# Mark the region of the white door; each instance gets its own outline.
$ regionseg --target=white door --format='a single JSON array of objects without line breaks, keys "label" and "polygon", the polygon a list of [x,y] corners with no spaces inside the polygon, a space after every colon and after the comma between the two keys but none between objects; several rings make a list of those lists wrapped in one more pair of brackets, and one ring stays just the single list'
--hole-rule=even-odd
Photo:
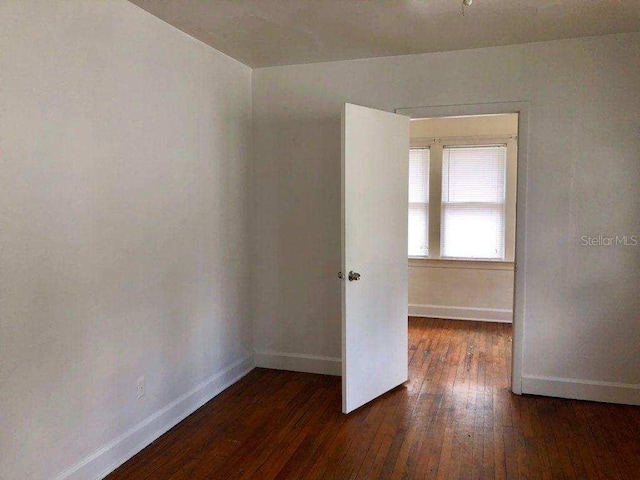
[{"label": "white door", "polygon": [[345,104],[342,121],[342,280],[342,394],[343,412],[348,413],[406,381],[408,373],[408,268],[407,249],[409,117],[349,104]]}]

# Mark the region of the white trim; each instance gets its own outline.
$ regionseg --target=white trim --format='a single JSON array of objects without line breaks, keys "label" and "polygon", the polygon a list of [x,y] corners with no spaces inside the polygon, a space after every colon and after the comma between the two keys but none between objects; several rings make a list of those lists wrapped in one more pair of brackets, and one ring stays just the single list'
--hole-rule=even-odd
[{"label": "white trim", "polygon": [[579,379],[551,377],[530,375],[522,375],[522,393],[564,398],[621,404],[640,405],[640,384],[631,384],[595,381]]},{"label": "white trim", "polygon": [[115,439],[79,461],[56,476],[56,480],[83,480],[92,479],[99,480],[103,478],[206,403],[254,369],[253,355],[247,355],[224,368],[183,395],[137,424]]},{"label": "white trim", "polygon": [[256,366],[264,368],[319,374],[341,376],[342,372],[342,362],[340,358],[309,355],[271,351],[260,351],[255,353],[255,358]]},{"label": "white trim", "polygon": [[[512,140],[517,139],[517,135],[513,134],[503,134],[493,135],[490,134],[486,135],[470,135],[448,136],[443,136],[435,137],[431,136],[423,137],[410,137],[411,148],[429,148],[429,146],[435,143],[442,143],[444,146],[449,145],[466,145],[468,141],[472,144],[478,144],[482,145],[487,144],[506,145]],[[421,120],[417,118],[412,120]]]},{"label": "white trim", "polygon": [[439,258],[413,257],[409,257],[408,264],[410,268],[416,267],[421,268],[444,268],[468,270],[469,269],[501,271],[514,271],[515,262],[476,260],[469,261],[465,260],[455,260]]},{"label": "white trim", "polygon": [[409,304],[409,316],[458,320],[465,320],[487,322],[508,323],[512,323],[513,311],[508,309],[478,308],[454,306],[433,305],[425,304],[427,305]]}]

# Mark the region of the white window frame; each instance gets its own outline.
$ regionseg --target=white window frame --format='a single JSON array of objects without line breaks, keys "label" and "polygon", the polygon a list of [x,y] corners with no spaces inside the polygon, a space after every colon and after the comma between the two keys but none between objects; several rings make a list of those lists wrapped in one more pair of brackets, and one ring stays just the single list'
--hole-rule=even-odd
[{"label": "white window frame", "polygon": [[[429,176],[431,169],[430,164],[431,160],[430,158],[431,154],[431,150],[430,146],[422,147],[418,147],[410,146],[410,150],[427,150],[429,153]],[[427,243],[427,255],[409,255],[409,258],[413,258],[420,259],[429,258],[429,246]],[[412,206],[422,204],[417,202],[409,202],[409,208],[408,215],[410,215]],[[429,193],[428,200],[426,204],[429,215],[431,210],[430,207],[431,197]],[[429,233],[427,230],[427,242],[429,237]],[[431,181],[429,181],[429,188],[431,184]]]},{"label": "white window frame", "polygon": [[[430,148],[429,195],[429,204],[428,257],[408,257],[412,260],[431,260],[477,262],[502,263],[507,262],[512,264],[515,260],[515,240],[517,169],[517,136],[476,136],[427,138],[423,137],[410,139],[410,148]],[[505,255],[503,259],[453,258],[441,256],[442,195],[442,179],[443,151],[445,146],[457,147],[466,146],[485,146],[488,145],[506,145],[507,151],[505,206]]]}]

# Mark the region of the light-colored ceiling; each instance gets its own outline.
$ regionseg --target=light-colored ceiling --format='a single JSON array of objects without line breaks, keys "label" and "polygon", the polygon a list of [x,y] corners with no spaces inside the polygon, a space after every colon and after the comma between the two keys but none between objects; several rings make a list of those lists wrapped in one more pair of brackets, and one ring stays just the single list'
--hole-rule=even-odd
[{"label": "light-colored ceiling", "polygon": [[477,0],[461,14],[462,0],[130,0],[135,4],[198,39],[252,67],[307,63],[454,50],[615,33],[640,31],[640,0]]}]

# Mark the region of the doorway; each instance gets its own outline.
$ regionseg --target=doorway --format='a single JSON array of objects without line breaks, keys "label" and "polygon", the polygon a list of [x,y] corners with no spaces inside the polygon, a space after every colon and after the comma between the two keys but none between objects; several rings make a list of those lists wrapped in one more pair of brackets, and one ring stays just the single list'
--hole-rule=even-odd
[{"label": "doorway", "polygon": [[[518,113],[412,118],[410,124],[408,234],[409,383],[434,381],[422,379],[424,359],[414,357],[434,355],[450,359],[436,369],[431,362],[427,373],[432,376],[449,376],[457,383],[466,381],[480,389],[504,388],[509,382],[514,294],[518,141]],[[462,372],[454,372],[458,362],[466,365]],[[442,345],[462,350],[453,354]]]},{"label": "doorway", "polygon": [[[502,128],[502,139],[489,137],[501,130],[473,130],[471,137],[485,136],[484,140],[514,142],[508,161],[512,164],[506,184],[510,189],[506,216],[513,218],[513,228],[505,227],[505,261],[512,263],[513,279],[512,283],[513,289],[512,294],[506,298],[511,302],[512,309],[495,307],[487,311],[477,309],[468,311],[470,319],[508,321],[510,318],[512,327],[510,388],[513,393],[522,394],[522,370],[523,336],[525,316],[524,291],[526,275],[526,244],[525,240],[528,142],[529,102],[522,102],[505,102],[481,104],[468,104],[402,108],[394,110],[398,114],[405,115],[413,121],[426,118],[435,119],[484,117],[485,119],[502,117],[506,120],[511,114],[517,117],[517,135],[513,136],[513,127]],[[437,237],[437,228],[432,224],[429,231]],[[494,263],[490,267],[505,268],[504,264]],[[419,129],[414,129],[416,140],[421,136]],[[452,311],[448,310],[445,314],[452,316]],[[433,253],[441,255],[441,250]],[[453,313],[463,313],[459,310]]]}]

